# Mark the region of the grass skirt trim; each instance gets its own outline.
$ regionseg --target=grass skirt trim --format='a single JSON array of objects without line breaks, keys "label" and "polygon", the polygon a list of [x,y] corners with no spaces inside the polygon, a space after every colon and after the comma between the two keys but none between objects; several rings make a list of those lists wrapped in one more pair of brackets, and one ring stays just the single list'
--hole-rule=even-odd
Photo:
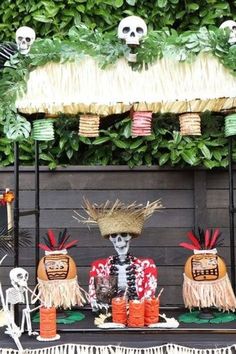
[{"label": "grass skirt trim", "polygon": [[[79,344],[65,344],[46,348],[36,349],[27,349],[27,354],[77,354],[81,353],[86,354],[94,354],[92,353],[101,354],[207,354],[231,354],[235,353],[236,345],[229,346],[220,348],[204,349],[192,348],[186,347],[179,345],[169,343],[171,344],[165,344],[160,346],[143,348],[132,348],[108,345],[108,346],[83,345]],[[17,354],[21,351],[10,349],[0,349],[0,354]]]},{"label": "grass skirt trim", "polygon": [[213,281],[201,281],[203,282],[196,281],[189,279],[184,273],[183,294],[183,298],[185,306],[190,309],[197,307],[199,308],[215,306],[217,309],[225,311],[235,311],[236,305],[236,300],[229,278],[227,274],[221,279]]},{"label": "grass skirt trim", "polygon": [[55,280],[45,281],[38,278],[38,283],[37,287],[39,292],[39,296],[45,304],[46,307],[61,307],[67,309],[77,305],[82,307],[86,302],[87,295],[85,291],[78,285],[77,277],[73,279],[63,280]]}]

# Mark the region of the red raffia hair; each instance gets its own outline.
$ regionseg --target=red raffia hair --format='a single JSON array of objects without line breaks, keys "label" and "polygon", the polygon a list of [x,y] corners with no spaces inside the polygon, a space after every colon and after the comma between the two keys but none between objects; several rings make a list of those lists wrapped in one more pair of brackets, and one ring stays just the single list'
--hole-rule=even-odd
[{"label": "red raffia hair", "polygon": [[208,229],[204,230],[200,228],[198,228],[198,235],[195,234],[194,231],[190,231],[186,234],[188,238],[191,242],[192,243],[182,242],[178,245],[180,246],[190,250],[199,250],[203,249],[208,250],[212,249],[218,246],[222,246],[223,243],[220,240],[221,233],[220,232],[219,228],[217,228],[213,231],[212,229]]},{"label": "red raffia hair", "polygon": [[57,242],[56,237],[54,231],[50,229],[48,230],[46,235],[47,237],[48,238],[44,237],[44,240],[45,244],[40,243],[38,246],[45,251],[52,251],[66,249],[74,247],[78,240],[74,240],[67,243],[66,243],[70,237],[69,233],[68,235],[67,233],[67,229],[65,228],[62,232],[60,231]]}]

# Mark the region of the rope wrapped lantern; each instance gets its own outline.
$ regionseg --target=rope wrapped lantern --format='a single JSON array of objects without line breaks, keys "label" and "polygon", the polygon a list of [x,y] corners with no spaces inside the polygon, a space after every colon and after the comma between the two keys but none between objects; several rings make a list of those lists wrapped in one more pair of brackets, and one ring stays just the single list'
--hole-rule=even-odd
[{"label": "rope wrapped lantern", "polygon": [[79,129],[79,135],[86,137],[97,137],[99,136],[99,132],[100,118],[98,115],[82,115],[80,116]]},{"label": "rope wrapped lantern", "polygon": [[36,120],[33,122],[33,126],[32,135],[33,139],[39,141],[47,141],[54,140],[54,133],[53,120],[51,119],[39,119],[41,120]]},{"label": "rope wrapped lantern", "polygon": [[183,298],[185,306],[191,310],[192,308],[197,307],[200,309],[205,308],[215,307],[220,310],[227,311],[235,311],[236,307],[236,299],[228,276],[225,262],[217,253],[216,247],[222,245],[219,238],[220,236],[220,232],[218,228],[214,232],[207,229],[205,232],[199,228],[199,236],[197,236],[192,232],[188,232],[188,237],[192,243],[181,242],[180,246],[194,251],[194,255],[188,258],[185,264],[184,271]]},{"label": "rope wrapped lantern", "polygon": [[186,113],[179,115],[180,129],[180,131],[181,135],[186,136],[187,135],[197,136],[201,135],[201,119],[198,113]]},{"label": "rope wrapped lantern", "polygon": [[152,113],[151,111],[135,111],[134,113],[133,111],[132,118],[131,135],[134,136],[147,136],[151,135]]},{"label": "rope wrapped lantern", "polygon": [[227,137],[231,136],[236,135],[236,113],[232,114],[231,114],[225,117],[225,136]]},{"label": "rope wrapped lantern", "polygon": [[57,243],[53,230],[48,230],[47,235],[49,239],[45,239],[45,244],[39,244],[39,247],[45,251],[45,256],[40,260],[37,271],[38,279],[38,283],[37,287],[39,292],[39,295],[43,302],[45,307],[59,307],[66,309],[76,305],[83,306],[86,301],[82,293],[82,291],[85,295],[85,291],[79,286],[77,279],[77,271],[75,262],[67,253],[67,249],[68,249],[76,245],[77,240],[66,243],[69,237],[65,228],[64,231],[60,232]]}]

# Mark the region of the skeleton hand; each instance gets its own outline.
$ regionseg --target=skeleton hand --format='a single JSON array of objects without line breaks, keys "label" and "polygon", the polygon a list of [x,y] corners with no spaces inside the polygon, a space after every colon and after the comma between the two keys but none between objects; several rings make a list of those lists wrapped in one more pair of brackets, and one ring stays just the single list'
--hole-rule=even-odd
[{"label": "skeleton hand", "polygon": [[19,327],[16,325],[12,323],[12,324],[8,326],[5,332],[5,333],[9,335],[13,338],[15,337],[19,338],[20,337],[22,333],[20,327]]},{"label": "skeleton hand", "polygon": [[91,303],[92,311],[95,312],[106,310],[104,311],[107,312],[109,307],[109,305],[105,303],[99,303],[95,300],[92,300]]}]

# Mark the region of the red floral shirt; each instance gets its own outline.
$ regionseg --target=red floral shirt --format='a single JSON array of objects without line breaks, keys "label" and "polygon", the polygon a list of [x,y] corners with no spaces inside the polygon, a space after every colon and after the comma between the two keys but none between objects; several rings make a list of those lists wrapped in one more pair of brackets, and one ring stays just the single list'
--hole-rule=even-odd
[{"label": "red floral shirt", "polygon": [[[137,294],[140,300],[142,297],[149,298],[155,296],[156,289],[157,285],[157,269],[155,264],[153,260],[149,258],[138,258],[134,257],[133,263],[135,266],[135,283]],[[99,259],[93,262],[91,268],[90,272],[89,287],[89,292],[90,302],[96,301],[95,281],[95,277],[99,276],[104,277],[109,277],[111,264],[110,262],[112,257],[109,257],[105,259]]]}]

